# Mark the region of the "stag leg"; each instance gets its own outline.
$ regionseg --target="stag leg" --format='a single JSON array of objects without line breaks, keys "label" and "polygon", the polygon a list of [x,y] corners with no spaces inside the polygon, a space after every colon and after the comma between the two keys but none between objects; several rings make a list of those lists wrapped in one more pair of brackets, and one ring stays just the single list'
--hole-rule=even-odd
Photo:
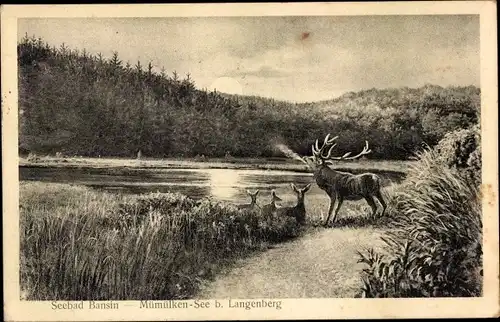
[{"label": "stag leg", "polygon": [[335,224],[336,218],[341,207],[343,202],[343,197],[341,196],[339,196],[338,200],[338,204],[336,209],[335,210],[333,220],[333,224],[334,222]]},{"label": "stag leg", "polygon": [[383,206],[383,210],[382,211],[381,216],[383,216],[386,210],[387,206],[386,202],[384,200],[380,191],[377,191],[375,195],[376,197],[382,205]]},{"label": "stag leg", "polygon": [[377,207],[373,197],[371,196],[366,196],[365,198],[368,203],[372,209],[373,212],[372,215],[375,219],[377,208]]},{"label": "stag leg", "polygon": [[336,199],[335,195],[334,197],[330,197],[330,204],[328,212],[328,215],[326,220],[324,224],[325,228],[328,224],[330,219],[330,217],[333,211]]}]

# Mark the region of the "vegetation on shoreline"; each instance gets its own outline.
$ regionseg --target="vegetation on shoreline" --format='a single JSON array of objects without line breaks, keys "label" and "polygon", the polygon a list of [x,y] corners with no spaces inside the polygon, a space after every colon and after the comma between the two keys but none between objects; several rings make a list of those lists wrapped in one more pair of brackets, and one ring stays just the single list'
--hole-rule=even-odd
[{"label": "vegetation on shoreline", "polygon": [[392,230],[387,233],[384,239],[387,245],[387,255],[382,255],[371,250],[360,254],[360,261],[367,264],[363,277],[364,286],[362,290],[364,297],[458,297],[482,296],[482,215],[480,191],[481,177],[481,148],[479,126],[450,133],[434,149],[430,149],[420,154],[418,162],[410,168],[407,178],[394,195],[395,204],[390,213]]},{"label": "vegetation on shoreline", "polygon": [[143,66],[139,61],[133,66],[120,60],[117,52],[108,58],[86,52],[84,48],[72,49],[62,44],[59,48],[51,47],[41,39],[25,37],[18,43],[20,136],[19,148],[21,153],[54,154],[58,152],[67,155],[135,157],[140,150],[143,156],[159,158],[175,156],[188,157],[203,156],[210,157],[263,157],[282,156],[276,144],[284,144],[301,155],[308,154],[314,141],[328,133],[339,133],[338,154],[359,150],[368,138],[372,152],[369,158],[406,160],[425,143],[434,146],[447,132],[474,124],[479,118],[480,90],[474,86],[445,88],[429,85],[417,89],[407,88],[377,90],[372,89],[346,94],[333,100],[313,103],[292,103],[257,97],[230,95],[198,89],[188,74],[183,80],[175,72],[157,71],[157,66]]},{"label": "vegetation on shoreline", "polygon": [[[303,164],[293,160],[280,158],[266,159],[233,158],[229,160],[221,158],[207,158],[203,159],[195,158],[141,159],[105,158],[90,158],[55,156],[38,156],[33,153],[26,157],[20,157],[19,162],[19,166],[32,167],[94,168],[153,169],[171,169],[175,168],[194,169],[253,169],[282,171],[309,172],[311,171]],[[359,160],[355,162],[339,162],[335,168],[341,171],[346,171],[359,172],[363,171],[374,172],[390,172],[403,175],[414,161],[378,160]]]},{"label": "vegetation on shoreline", "polygon": [[[189,298],[194,295],[200,282],[211,278],[236,258],[247,255],[256,250],[263,249],[270,243],[283,241],[301,235],[293,221],[274,221],[268,224],[251,212],[238,212],[233,206],[204,199],[198,202],[179,194],[155,194],[127,197],[97,192],[90,189],[65,185],[22,182],[21,186],[22,256],[22,286],[30,299],[76,298],[89,299],[89,287],[101,289],[93,298],[134,299],[143,294],[154,294],[163,299]],[[388,244],[383,254],[371,250],[360,254],[360,260],[369,266],[362,275],[364,285],[362,292],[364,297],[477,296],[481,294],[482,267],[481,244],[481,210],[478,190],[480,179],[480,145],[477,127],[448,135],[436,148],[420,154],[418,161],[410,167],[407,179],[401,184],[386,188],[384,193],[389,205],[388,216],[381,218],[370,218],[368,206],[357,202],[345,210],[333,229],[364,227],[386,227],[387,231],[384,241]],[[310,227],[321,226],[326,205],[325,200],[307,199],[306,204]],[[164,289],[146,284],[149,278],[164,281]],[[131,278],[133,283],[142,285],[137,291],[123,280],[124,276]],[[145,279],[131,272],[137,269],[145,271]],[[92,266],[87,266],[95,256],[102,259]],[[122,290],[117,284],[129,285]],[[231,218],[242,218],[235,224]]]},{"label": "vegetation on shoreline", "polygon": [[21,288],[29,300],[81,300],[114,299],[118,300],[159,299],[189,299],[196,291],[201,279],[209,279],[223,267],[238,258],[256,250],[264,249],[270,244],[294,238],[302,232],[293,218],[279,218],[265,219],[254,212],[237,210],[235,206],[207,199],[196,201],[180,194],[160,193],[127,197],[95,191],[83,187],[59,184],[21,182],[20,191]]}]

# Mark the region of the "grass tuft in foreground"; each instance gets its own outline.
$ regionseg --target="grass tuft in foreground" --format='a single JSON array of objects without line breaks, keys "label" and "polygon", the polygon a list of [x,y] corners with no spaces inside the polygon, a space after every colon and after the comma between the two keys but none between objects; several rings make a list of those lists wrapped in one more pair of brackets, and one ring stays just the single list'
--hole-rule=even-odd
[{"label": "grass tuft in foreground", "polygon": [[206,199],[197,202],[180,194],[151,194],[139,196],[120,196],[71,185],[22,182],[20,187],[21,289],[28,300],[87,300],[182,299],[189,298],[196,292],[201,280],[210,278],[225,265],[231,263],[235,258],[265,247],[270,243],[283,241],[297,236],[301,233],[293,218],[276,218],[268,220],[251,211],[239,211],[234,206]]}]

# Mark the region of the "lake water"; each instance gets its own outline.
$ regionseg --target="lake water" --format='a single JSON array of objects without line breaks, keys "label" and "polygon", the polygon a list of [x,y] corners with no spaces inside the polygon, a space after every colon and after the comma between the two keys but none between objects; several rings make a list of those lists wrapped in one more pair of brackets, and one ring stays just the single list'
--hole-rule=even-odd
[{"label": "lake water", "polygon": [[[288,171],[266,170],[214,169],[159,169],[87,168],[35,167],[19,167],[20,175],[20,180],[28,180],[63,183],[70,183],[88,186],[106,191],[133,194],[152,192],[179,192],[194,198],[210,196],[220,200],[238,203],[246,203],[250,201],[250,197],[246,194],[246,190],[260,190],[258,197],[259,203],[269,199],[271,189],[275,189],[278,195],[284,199],[294,199],[294,194],[289,183],[302,187],[314,181],[311,173],[303,173]],[[391,172],[383,173],[378,173],[383,179],[385,185],[401,181],[404,175]],[[326,195],[314,183],[308,195],[319,194]]]}]

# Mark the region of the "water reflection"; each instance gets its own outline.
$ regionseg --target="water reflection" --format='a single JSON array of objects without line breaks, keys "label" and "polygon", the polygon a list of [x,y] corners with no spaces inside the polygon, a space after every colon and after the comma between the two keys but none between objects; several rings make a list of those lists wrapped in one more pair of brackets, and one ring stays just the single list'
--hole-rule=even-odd
[{"label": "water reflection", "polygon": [[238,193],[238,189],[241,184],[241,177],[239,173],[235,171],[230,171],[222,169],[210,169],[205,172],[209,174],[209,180],[210,192],[212,196],[218,199],[223,200],[231,200]]}]

